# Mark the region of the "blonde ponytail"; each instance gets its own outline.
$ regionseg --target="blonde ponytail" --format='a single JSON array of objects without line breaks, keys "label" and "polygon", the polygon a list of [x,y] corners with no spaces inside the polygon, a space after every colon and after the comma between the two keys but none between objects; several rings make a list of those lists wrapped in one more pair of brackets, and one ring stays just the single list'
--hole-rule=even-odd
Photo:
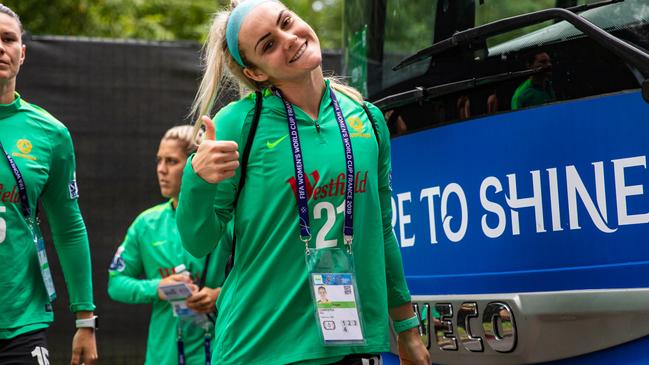
[{"label": "blonde ponytail", "polygon": [[356,89],[350,86],[345,84],[337,77],[330,77],[325,78],[330,81],[330,87],[336,91],[344,94],[349,97],[353,100],[360,104],[364,103],[364,99],[361,93]]},{"label": "blonde ponytail", "polygon": [[201,116],[211,114],[216,101],[224,90],[232,90],[244,95],[251,90],[258,90],[259,86],[243,75],[243,69],[232,57],[229,52],[226,41],[226,28],[229,17],[233,9],[238,5],[239,1],[232,1],[229,9],[218,12],[214,16],[207,39],[204,44],[201,57],[203,72],[203,76],[191,108],[190,116],[195,122],[194,132],[196,136],[202,125]]}]

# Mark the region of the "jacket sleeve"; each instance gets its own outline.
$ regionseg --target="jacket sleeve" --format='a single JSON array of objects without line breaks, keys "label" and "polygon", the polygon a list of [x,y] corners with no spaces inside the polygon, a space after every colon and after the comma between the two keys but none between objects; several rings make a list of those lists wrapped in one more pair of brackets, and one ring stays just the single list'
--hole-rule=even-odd
[{"label": "jacket sleeve", "polygon": [[91,260],[87,232],[79,207],[77,198],[78,194],[75,172],[75,156],[71,137],[67,129],[61,127],[51,137],[52,152],[50,170],[50,175],[41,195],[42,204],[50,225],[55,248],[62,268],[68,292],[71,312],[94,310],[92,280]]},{"label": "jacket sleeve", "polygon": [[226,230],[216,248],[212,253],[208,267],[208,271],[205,285],[210,288],[214,288],[221,287],[226,279],[225,275],[226,267],[231,255],[233,238],[233,219],[226,225]]},{"label": "jacket sleeve", "polygon": [[383,228],[384,244],[384,248],[389,308],[397,307],[410,301],[411,299],[405,278],[400,250],[391,223],[392,215],[391,156],[390,138],[389,131],[382,112],[374,106],[368,103],[368,107],[376,123],[376,128],[379,140],[378,176],[379,180],[379,195]]},{"label": "jacket sleeve", "polygon": [[[176,216],[179,234],[186,250],[195,257],[203,257],[215,249],[226,231],[226,225],[233,217],[233,204],[239,180],[240,168],[234,177],[215,184],[208,183],[195,173],[192,167],[193,155],[188,158],[183,174]],[[241,160],[243,152],[242,137],[243,125],[248,123],[254,109],[254,100],[247,98],[231,104],[221,110],[214,118],[216,126],[216,135],[218,140],[234,141],[238,144]]]},{"label": "jacket sleeve", "polygon": [[137,226],[138,219],[129,228],[123,242],[119,247],[110,265],[109,272],[108,293],[111,299],[122,302],[135,304],[142,303],[152,303],[158,300],[157,288],[161,279],[143,279],[139,278],[144,274],[143,259],[142,261],[140,242]]}]

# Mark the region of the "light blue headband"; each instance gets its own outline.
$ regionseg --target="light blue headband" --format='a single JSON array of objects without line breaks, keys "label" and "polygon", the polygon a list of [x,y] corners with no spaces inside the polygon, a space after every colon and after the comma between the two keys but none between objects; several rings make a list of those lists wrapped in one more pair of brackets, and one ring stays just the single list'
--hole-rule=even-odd
[{"label": "light blue headband", "polygon": [[233,9],[228,20],[226,30],[226,42],[230,53],[234,60],[242,67],[246,67],[239,52],[239,45],[238,38],[241,26],[244,20],[249,13],[260,4],[277,0],[248,0],[242,2]]}]

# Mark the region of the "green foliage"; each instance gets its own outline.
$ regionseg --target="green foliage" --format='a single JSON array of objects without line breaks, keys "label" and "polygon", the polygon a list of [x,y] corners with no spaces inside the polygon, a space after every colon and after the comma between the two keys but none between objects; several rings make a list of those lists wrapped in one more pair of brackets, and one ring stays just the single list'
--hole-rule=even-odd
[{"label": "green foliage", "polygon": [[[136,38],[150,40],[203,40],[207,32],[212,14],[229,3],[229,0],[30,0],[4,0],[5,4],[13,9],[21,16],[25,29],[32,34],[42,34],[118,38]],[[284,0],[285,4],[310,24],[319,35],[323,48],[342,48],[342,20],[344,0]],[[428,42],[429,34],[423,27],[433,26],[425,21],[433,11],[431,5],[427,11],[417,12],[424,8],[426,3],[435,5],[436,1],[406,0],[389,0],[389,5],[405,20],[393,23],[402,27],[390,29],[389,33],[402,34],[406,45],[414,45],[424,41]],[[557,0],[485,0],[483,5],[477,6],[476,17],[476,25],[511,16],[554,6]],[[492,40],[494,43],[531,31],[524,29]],[[558,0],[564,3],[576,2],[584,4],[584,0]],[[421,31],[424,31],[424,38],[420,39]]]},{"label": "green foliage", "polygon": [[200,39],[211,16],[217,6],[217,2],[213,0],[194,0],[190,1],[178,0],[51,0],[46,3],[40,0],[5,0],[5,4],[13,9],[21,16],[25,29],[32,34],[62,35],[119,38],[137,38],[153,40]]},{"label": "green foliage", "polygon": [[[434,15],[437,8],[437,1],[425,0],[387,0],[385,28],[385,52],[388,54],[398,55],[399,60],[408,55],[433,43],[433,36],[435,23]],[[426,13],[429,16],[421,16]]]},{"label": "green foliage", "polygon": [[[226,0],[50,0],[46,2],[39,0],[5,0],[4,4],[16,11],[21,17],[25,29],[31,34],[46,35],[61,35],[118,38],[134,38],[150,40],[203,40],[207,32],[212,14],[230,2]],[[321,38],[323,48],[341,48],[342,0],[286,0],[285,4],[312,25]]]},{"label": "green foliage", "polygon": [[333,48],[338,49],[342,47],[342,28],[343,0],[284,0],[285,4],[313,27],[320,39],[322,48]]}]

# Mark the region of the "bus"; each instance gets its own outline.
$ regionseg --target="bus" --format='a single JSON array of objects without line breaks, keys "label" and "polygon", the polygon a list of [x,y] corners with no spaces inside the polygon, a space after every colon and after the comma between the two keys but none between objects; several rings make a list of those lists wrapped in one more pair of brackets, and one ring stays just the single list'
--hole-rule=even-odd
[{"label": "bus", "polygon": [[[649,0],[619,0],[591,2],[580,0],[345,0],[343,72],[354,86],[383,111],[391,132],[393,180],[392,223],[401,251],[422,339],[436,364],[649,364],[649,167]],[[398,364],[394,355],[385,354],[385,364]]]}]

